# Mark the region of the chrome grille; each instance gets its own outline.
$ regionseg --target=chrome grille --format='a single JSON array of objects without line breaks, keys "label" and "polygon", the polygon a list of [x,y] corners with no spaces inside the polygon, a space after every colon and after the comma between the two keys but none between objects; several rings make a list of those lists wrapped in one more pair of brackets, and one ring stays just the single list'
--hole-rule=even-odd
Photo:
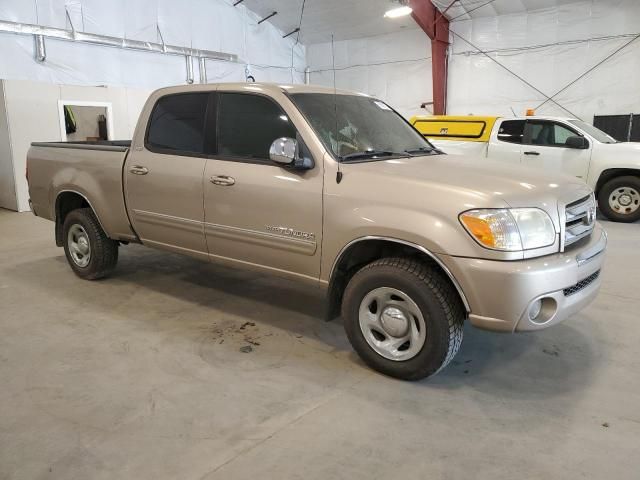
[{"label": "chrome grille", "polygon": [[598,270],[571,287],[569,287],[563,290],[564,296],[568,297],[580,291],[585,288],[596,280],[599,276],[601,270]]},{"label": "chrome grille", "polygon": [[594,195],[592,194],[567,205],[565,211],[565,237],[564,246],[566,247],[590,235],[595,227],[596,207]]}]

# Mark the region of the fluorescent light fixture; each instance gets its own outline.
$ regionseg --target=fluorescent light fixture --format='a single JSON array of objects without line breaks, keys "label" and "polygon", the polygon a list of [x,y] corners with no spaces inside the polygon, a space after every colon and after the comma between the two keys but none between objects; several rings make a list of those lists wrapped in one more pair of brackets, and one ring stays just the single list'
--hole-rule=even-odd
[{"label": "fluorescent light fixture", "polygon": [[401,6],[389,10],[385,12],[384,17],[387,18],[395,18],[408,15],[412,13],[412,8],[408,6]]}]

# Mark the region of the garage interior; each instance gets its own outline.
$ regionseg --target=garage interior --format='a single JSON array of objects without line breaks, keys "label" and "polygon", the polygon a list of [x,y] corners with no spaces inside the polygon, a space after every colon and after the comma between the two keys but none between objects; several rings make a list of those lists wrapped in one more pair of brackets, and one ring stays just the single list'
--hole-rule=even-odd
[{"label": "garage interior", "polygon": [[[593,303],[563,322],[535,333],[495,334],[464,323],[464,339],[456,358],[437,375],[415,382],[400,381],[372,370],[357,356],[345,335],[342,318],[326,321],[326,292],[286,278],[219,265],[133,243],[120,248],[118,266],[108,278],[91,282],[74,276],[54,238],[54,224],[31,213],[26,158],[32,142],[131,140],[148,96],[159,87],[235,82],[310,85],[361,92],[381,100],[405,117],[441,115],[523,117],[530,108],[539,116],[577,119],[595,125],[625,145],[638,140],[640,53],[640,3],[633,0],[300,0],[116,0],[3,0],[0,4],[0,381],[0,479],[111,479],[386,478],[399,476],[437,478],[594,478],[637,479],[640,471],[640,383],[638,354],[640,297],[639,222],[614,222],[597,212],[609,239],[599,292]],[[387,12],[409,7],[409,14],[396,17]],[[626,176],[640,176],[640,156],[636,173],[624,166]]]}]

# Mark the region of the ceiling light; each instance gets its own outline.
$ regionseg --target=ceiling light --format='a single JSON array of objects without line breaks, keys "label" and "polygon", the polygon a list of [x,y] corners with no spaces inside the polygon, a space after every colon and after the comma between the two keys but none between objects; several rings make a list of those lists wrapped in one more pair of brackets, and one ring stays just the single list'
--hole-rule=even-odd
[{"label": "ceiling light", "polygon": [[393,8],[385,12],[384,17],[387,18],[395,18],[408,15],[412,13],[412,8],[408,6],[404,5],[399,7]]}]

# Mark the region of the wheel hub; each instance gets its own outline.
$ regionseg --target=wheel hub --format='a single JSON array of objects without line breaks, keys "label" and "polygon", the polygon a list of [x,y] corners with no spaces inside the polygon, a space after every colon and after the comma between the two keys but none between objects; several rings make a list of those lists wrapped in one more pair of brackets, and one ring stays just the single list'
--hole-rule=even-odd
[{"label": "wheel hub", "polygon": [[625,194],[619,197],[619,203],[623,206],[627,206],[631,204],[632,200],[630,195],[626,194]]},{"label": "wheel hub", "polygon": [[426,339],[426,322],[420,309],[410,296],[400,290],[390,287],[381,287],[372,290],[363,297],[359,309],[359,325],[365,340],[374,351],[383,357],[395,361],[406,361],[416,356],[424,346]]},{"label": "wheel hub", "polygon": [[408,333],[409,325],[409,321],[406,315],[398,307],[388,306],[382,312],[380,319],[381,324],[386,333],[393,337],[399,338],[404,336]]},{"label": "wheel hub", "polygon": [[85,229],[80,224],[73,224],[69,230],[68,235],[67,242],[70,255],[74,263],[80,267],[84,268],[89,264],[91,253],[89,238]]},{"label": "wheel hub", "polygon": [[609,206],[616,212],[620,214],[634,214],[640,207],[640,193],[635,188],[629,187],[620,187],[611,192],[609,199]]}]

